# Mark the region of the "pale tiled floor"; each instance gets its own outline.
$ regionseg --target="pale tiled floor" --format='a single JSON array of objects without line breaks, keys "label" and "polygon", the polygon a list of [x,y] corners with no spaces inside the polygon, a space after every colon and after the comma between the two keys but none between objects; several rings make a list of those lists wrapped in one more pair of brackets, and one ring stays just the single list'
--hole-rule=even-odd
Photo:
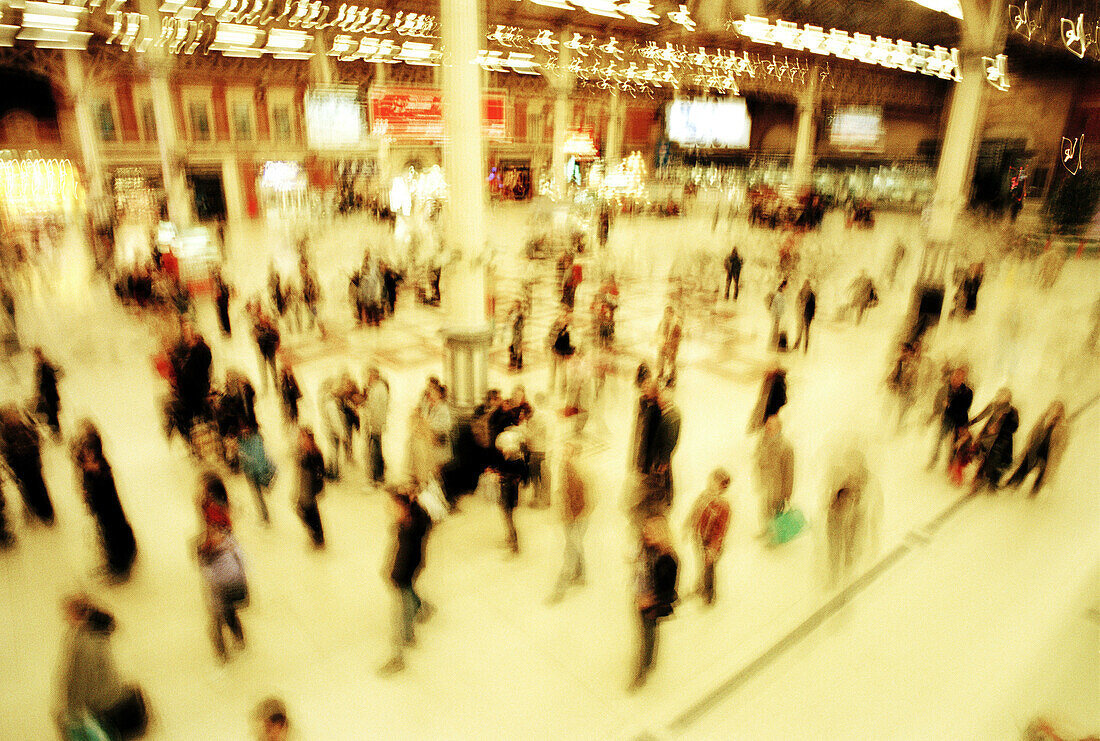
[{"label": "pale tiled floor", "polygon": [[[26,328],[64,367],[65,426],[87,415],[98,422],[142,551],[132,581],[122,587],[94,587],[95,541],[64,448],[48,446],[44,458],[60,521],[54,530],[19,528],[19,546],[0,557],[0,738],[47,739],[62,625],[57,605],[61,594],[90,586],[120,618],[115,643],[120,668],[145,687],[157,714],[155,739],[244,739],[251,707],[269,693],[285,698],[303,739],[632,738],[642,735],[694,738],[997,738],[1034,709],[1004,696],[1040,698],[1019,688],[1032,677],[1024,670],[1072,611],[1098,560],[1094,407],[1077,421],[1062,475],[1038,504],[1007,496],[970,504],[926,545],[914,548],[835,617],[702,715],[684,714],[826,602],[819,574],[819,527],[780,550],[763,550],[751,535],[758,525],[744,425],[766,364],[764,297],[770,277],[751,261],[737,307],[691,304],[677,395],[685,423],[674,462],[679,493],[672,517],[681,545],[683,594],[695,580],[694,556],[678,528],[710,469],[720,464],[732,470],[736,518],[720,573],[719,603],[708,612],[689,600],[662,629],[660,656],[649,686],[633,697],[624,692],[634,654],[630,537],[620,503],[634,399],[627,372],[610,386],[582,456],[597,503],[586,540],[589,584],[554,608],[544,604],[560,566],[561,536],[553,511],[520,510],[521,556],[506,558],[499,513],[476,496],[434,531],[419,590],[438,607],[400,677],[381,680],[374,671],[389,655],[392,604],[385,571],[391,539],[384,497],[364,486],[360,468],[332,487],[321,504],[330,548],[313,553],[290,506],[290,476],[281,477],[273,493],[273,526],[261,528],[244,481],[230,480],[240,540],[249,560],[254,600],[243,616],[250,647],[223,668],[214,661],[191,542],[198,530],[193,506],[198,470],[179,445],[164,444],[157,403],[163,391],[148,362],[155,346],[147,331],[110,302],[105,287],[83,288],[79,261],[61,260],[60,290],[29,295],[22,307]],[[882,554],[954,501],[959,492],[923,468],[930,440],[916,423],[899,435],[885,422],[881,383],[908,292],[883,290],[883,303],[858,327],[832,319],[857,268],[881,269],[896,234],[915,228],[912,218],[885,216],[874,233],[845,234],[833,218],[811,239],[820,269],[819,320],[810,354],[788,357],[790,401],[782,416],[798,457],[794,501],[816,521],[828,452],[837,440],[857,431],[883,491]],[[1038,295],[1026,266],[991,267],[975,319],[939,330],[935,355],[966,355],[974,365],[976,405],[984,404],[1004,381],[1015,390],[1024,434],[1052,396],[1064,395],[1071,410],[1097,392],[1096,361],[1077,352],[1100,275],[1092,263],[1075,261],[1051,294]],[[391,470],[401,470],[406,418],[428,375],[440,372],[439,313],[403,299],[397,316],[379,330],[351,330],[343,274],[359,262],[363,244],[386,244],[384,230],[356,221],[320,228],[313,239],[334,337],[287,336],[304,390],[304,421],[316,420],[316,388],[330,374],[378,362],[393,389],[392,426],[385,443]],[[768,238],[737,224],[711,232],[709,216],[693,220],[621,220],[613,230],[608,257],[591,257],[577,307],[587,306],[600,265],[613,265],[624,286],[619,331],[624,371],[651,354],[668,276],[698,251],[722,256],[733,238],[752,256]],[[235,233],[227,272],[245,294],[264,285],[268,264],[293,267],[291,244],[274,229]],[[526,214],[521,207],[492,213],[497,286],[506,295],[525,264],[518,259]],[[255,376],[255,353],[246,335],[222,342],[206,305],[200,315],[220,369],[234,365]],[[555,311],[545,263],[527,336],[539,346]],[[290,471],[276,400],[262,393],[258,412],[270,444]],[[541,348],[532,347],[522,382],[533,392],[547,385]],[[1006,306],[1021,305],[1021,337],[1012,347],[1000,340]],[[508,390],[513,383],[499,348],[493,353],[492,382]],[[19,513],[17,498],[6,486],[10,512]]]}]

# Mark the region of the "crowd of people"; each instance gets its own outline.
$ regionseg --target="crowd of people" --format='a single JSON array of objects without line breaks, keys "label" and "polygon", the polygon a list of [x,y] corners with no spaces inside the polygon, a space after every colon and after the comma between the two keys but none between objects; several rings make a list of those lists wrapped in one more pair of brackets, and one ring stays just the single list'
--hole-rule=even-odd
[{"label": "crowd of people", "polygon": [[[469,415],[452,406],[448,386],[432,375],[409,413],[403,467],[391,465],[384,453],[393,413],[390,384],[377,365],[368,364],[361,379],[345,369],[325,380],[314,395],[299,383],[284,332],[326,331],[319,320],[320,282],[305,255],[293,277],[272,270],[266,294],[243,302],[257,356],[257,377],[232,367],[215,379],[216,353],[197,326],[193,296],[173,303],[179,332],[154,362],[166,382],[164,431],[183,440],[203,475],[196,508],[201,529],[192,547],[205,589],[214,654],[226,661],[247,642],[242,615],[251,598],[247,555],[233,529],[250,508],[265,526],[273,516],[269,492],[280,473],[294,483],[291,504],[311,548],[326,549],[323,503],[330,482],[361,483],[348,470],[363,471],[366,486],[386,493],[392,514],[391,563],[387,573],[394,599],[393,655],[378,669],[384,676],[403,671],[419,625],[443,607],[422,598],[417,587],[434,527],[461,514],[463,498],[480,492],[500,507],[503,548],[518,555],[526,539],[515,512],[524,505],[543,510],[556,501],[564,545],[561,567],[545,601],[555,606],[586,585],[585,535],[593,508],[610,495],[582,464],[583,453],[597,435],[587,421],[600,403],[605,379],[618,369],[615,319],[621,293],[613,271],[588,277],[576,256],[567,251],[558,264],[555,291],[560,303],[544,345],[534,355],[547,360],[547,389],[530,397],[520,382],[507,395],[492,387]],[[801,533],[808,519],[794,503],[797,452],[784,428],[789,395],[787,366],[809,353],[811,326],[820,312],[817,279],[786,246],[764,296],[770,329],[764,349],[770,359],[744,433],[753,452],[751,471],[737,471],[717,460],[678,529],[670,519],[681,492],[674,463],[684,421],[676,398],[682,375],[680,355],[693,318],[683,302],[669,300],[647,358],[630,368],[637,394],[624,503],[631,540],[636,546],[635,604],[639,639],[629,690],[645,686],[656,662],[659,628],[684,601],[677,531],[697,554],[697,576],[691,595],[708,607],[718,600],[721,557],[730,546],[737,491],[753,485],[758,501],[756,537],[765,548],[782,548]],[[946,362],[935,375],[929,322],[917,319],[917,331],[907,331],[882,386],[896,400],[899,429],[925,397],[932,397],[926,420],[934,441],[928,466],[974,494],[1023,485],[1032,472],[1031,497],[1049,482],[1065,450],[1073,417],[1058,399],[1034,422],[1022,446],[1015,438],[1022,422],[1009,388],[999,388],[976,414],[967,363]],[[71,736],[97,726],[110,739],[139,737],[149,721],[142,690],[119,679],[110,654],[114,618],[95,598],[82,593],[63,605],[73,630],[63,675],[64,703],[57,722]],[[877,550],[881,504],[875,468],[858,445],[848,445],[831,461],[822,510],[827,583],[844,584]],[[49,527],[56,517],[42,470],[43,435],[61,441],[62,368],[34,349],[35,395],[27,403],[0,408],[0,448],[8,477],[21,495],[28,517]],[[96,424],[85,419],[71,436],[72,457],[86,506],[97,527],[107,581],[128,580],[140,552]],[[369,251],[348,286],[355,323],[375,327],[395,312],[402,275]],[[119,282],[119,297],[144,309],[161,277],[175,294],[188,291],[169,266],[138,271]],[[858,326],[879,302],[879,285],[863,270],[850,284],[847,300],[836,299],[837,315]],[[716,302],[743,307],[745,257],[731,244],[720,273],[712,276]],[[520,300],[510,310],[508,369],[518,374],[530,366],[529,300]],[[260,394],[273,394],[282,412],[282,432],[293,441],[289,471],[271,451],[256,401]],[[974,321],[985,269],[979,261],[958,274],[952,322]],[[219,272],[211,278],[211,301],[221,335],[231,337],[236,290]],[[591,334],[581,339],[571,330],[578,291],[587,276],[592,283]],[[286,708],[272,698],[258,714],[259,723],[273,733],[286,732]],[[254,495],[252,506],[230,500],[228,478],[240,476]],[[0,547],[17,544],[0,499]],[[906,253],[897,248],[883,285],[893,286]],[[303,399],[318,410],[316,429],[302,419]]]}]

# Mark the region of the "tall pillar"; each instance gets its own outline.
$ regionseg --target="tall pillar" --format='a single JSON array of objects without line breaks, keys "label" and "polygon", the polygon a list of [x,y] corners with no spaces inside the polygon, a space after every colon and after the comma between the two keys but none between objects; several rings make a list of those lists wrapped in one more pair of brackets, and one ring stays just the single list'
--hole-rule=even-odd
[{"label": "tall pillar", "polygon": [[179,164],[179,157],[177,125],[166,69],[161,63],[151,67],[150,88],[161,162],[163,184],[166,194],[169,220],[179,229],[189,226],[193,221],[191,200],[187,191],[184,175]]},{"label": "tall pillar", "polygon": [[610,106],[610,115],[605,156],[605,160],[608,171],[620,163],[622,156],[623,125],[624,113],[624,103],[617,87],[613,87],[611,91]]},{"label": "tall pillar", "polygon": [[479,0],[441,0],[441,31],[444,56],[441,72],[444,126],[443,167],[448,189],[448,199],[444,212],[444,245],[446,253],[441,290],[445,315],[446,371],[452,404],[460,413],[471,410],[481,401],[487,388],[488,352],[492,335],[486,315],[485,228],[486,183],[483,177],[485,161],[482,135],[482,111],[481,68],[475,64],[482,36]]},{"label": "tall pillar", "polygon": [[98,137],[88,92],[88,83],[85,77],[83,52],[71,49],[63,51],[68,86],[74,102],[74,109],[81,148],[90,206],[97,219],[107,215],[103,213],[105,192],[103,171]]},{"label": "tall pillar", "polygon": [[559,195],[564,195],[568,189],[565,180],[565,148],[566,132],[569,122],[569,97],[572,91],[572,75],[568,69],[571,62],[571,50],[564,44],[573,37],[569,32],[563,30],[560,35],[558,69],[552,80],[552,85],[555,92],[551,182],[554,192]]},{"label": "tall pillar", "polygon": [[929,214],[928,237],[932,242],[945,242],[951,238],[957,218],[968,202],[972,169],[976,153],[976,143],[981,122],[986,84],[985,79],[985,66],[980,52],[966,50],[961,52],[961,79],[951,92],[948,119],[938,163],[935,188]]},{"label": "tall pillar", "polygon": [[226,215],[228,223],[232,226],[237,224],[244,219],[246,210],[241,179],[241,168],[234,156],[228,156],[222,160],[222,179],[226,205]]},{"label": "tall pillar", "polygon": [[335,81],[331,59],[325,51],[326,47],[323,31],[313,34],[313,55],[310,59],[311,78],[314,83],[328,85]]},{"label": "tall pillar", "polygon": [[797,103],[797,127],[794,153],[791,170],[791,186],[797,190],[813,184],[812,174],[814,158],[814,147],[816,139],[816,115],[820,100],[819,77],[814,67],[809,74],[809,81],[799,95]]}]

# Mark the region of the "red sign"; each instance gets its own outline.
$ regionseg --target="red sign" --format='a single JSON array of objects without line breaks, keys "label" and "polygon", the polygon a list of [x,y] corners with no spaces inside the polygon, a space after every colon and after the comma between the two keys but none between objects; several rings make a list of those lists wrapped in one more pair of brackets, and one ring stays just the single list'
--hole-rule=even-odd
[{"label": "red sign", "polygon": [[[372,133],[381,134],[396,139],[441,141],[443,137],[442,95],[440,91],[429,88],[372,88],[369,94],[370,125]],[[483,96],[484,105],[483,132],[486,139],[503,140],[508,139],[507,126],[507,96],[500,92],[485,92]]]}]

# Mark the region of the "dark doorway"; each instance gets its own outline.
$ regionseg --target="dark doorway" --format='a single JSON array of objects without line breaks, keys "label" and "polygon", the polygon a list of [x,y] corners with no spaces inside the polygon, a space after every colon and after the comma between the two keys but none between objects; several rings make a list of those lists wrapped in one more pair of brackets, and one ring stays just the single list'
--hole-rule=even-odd
[{"label": "dark doorway", "polygon": [[221,176],[216,174],[192,174],[191,178],[194,195],[196,214],[199,221],[225,220],[226,216],[226,208],[225,199]]}]

